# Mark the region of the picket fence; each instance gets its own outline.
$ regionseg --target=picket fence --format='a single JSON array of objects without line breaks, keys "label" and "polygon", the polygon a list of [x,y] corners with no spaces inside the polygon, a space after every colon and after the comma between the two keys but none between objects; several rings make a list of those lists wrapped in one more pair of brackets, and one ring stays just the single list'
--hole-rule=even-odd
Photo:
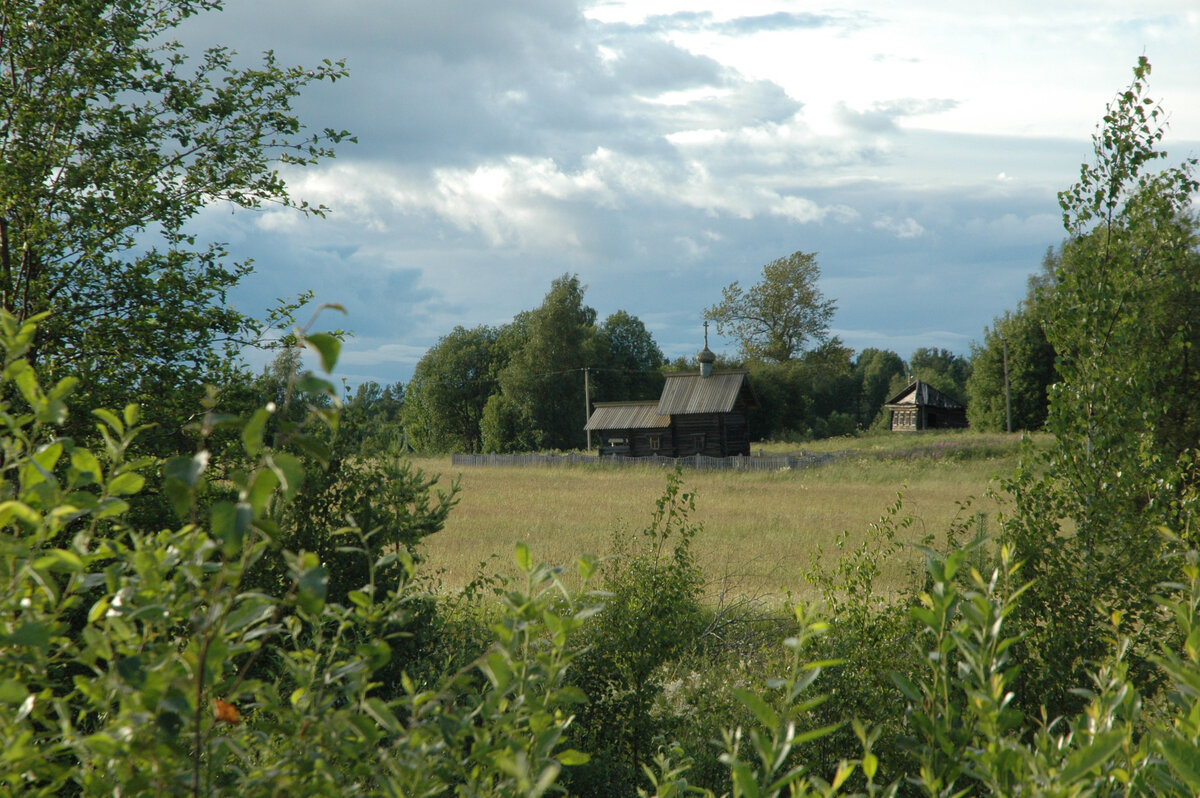
[{"label": "picket fence", "polygon": [[677,466],[701,470],[776,471],[810,467],[824,464],[836,459],[834,454],[797,454],[777,456],[735,456],[722,458],[699,455],[677,458],[657,456],[646,457],[600,456],[575,453],[555,454],[532,453],[528,454],[452,454],[452,466],[550,466],[595,465],[622,467],[656,467],[673,468]]}]

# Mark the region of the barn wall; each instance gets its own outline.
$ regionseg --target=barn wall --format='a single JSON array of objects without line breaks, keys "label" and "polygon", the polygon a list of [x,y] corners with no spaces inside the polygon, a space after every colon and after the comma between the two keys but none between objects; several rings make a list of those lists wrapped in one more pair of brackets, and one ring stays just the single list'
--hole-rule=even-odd
[{"label": "barn wall", "polygon": [[714,457],[723,457],[737,455],[750,455],[748,425],[744,415],[735,413],[724,414],[694,414],[673,416],[673,427],[676,457],[684,457],[698,454]]},{"label": "barn wall", "polygon": [[[652,429],[642,429],[632,431],[631,448],[631,455],[637,457],[646,457],[655,455],[670,456],[674,448],[672,430],[668,428],[656,428]],[[658,449],[653,448],[651,439],[656,437],[660,440]]]}]

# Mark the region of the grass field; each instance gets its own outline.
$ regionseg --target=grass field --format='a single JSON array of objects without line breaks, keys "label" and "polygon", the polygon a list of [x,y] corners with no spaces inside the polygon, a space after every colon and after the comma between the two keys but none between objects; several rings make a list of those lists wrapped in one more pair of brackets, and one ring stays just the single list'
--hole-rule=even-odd
[{"label": "grass field", "polygon": [[[949,432],[839,439],[804,445],[805,451],[843,452],[835,462],[821,467],[777,472],[683,472],[683,489],[696,494],[694,519],[704,526],[692,544],[714,595],[719,591],[769,599],[790,590],[795,596],[811,595],[804,577],[814,556],[836,557],[835,540],[843,530],[851,532],[846,545],[859,545],[869,528],[903,492],[902,516],[913,517],[913,523],[904,533],[907,542],[918,542],[930,534],[940,543],[953,520],[964,515],[960,503],[975,499],[966,515],[981,512],[994,518],[998,504],[985,495],[994,476],[1010,473],[1018,458],[1019,442],[1015,437]],[[427,568],[439,572],[445,589],[460,588],[481,571],[512,572],[512,551],[518,540],[528,543],[538,560],[564,564],[583,552],[603,556],[612,551],[614,534],[635,534],[646,525],[666,483],[666,471],[652,467],[618,468],[599,466],[537,467],[473,467],[452,473],[449,458],[417,459],[416,464],[428,473],[441,473],[446,483],[458,475],[463,493],[444,530],[424,542]],[[891,564],[881,579],[885,593],[903,589],[908,565],[901,560]],[[796,445],[768,444],[753,447],[753,453],[799,451]]]}]

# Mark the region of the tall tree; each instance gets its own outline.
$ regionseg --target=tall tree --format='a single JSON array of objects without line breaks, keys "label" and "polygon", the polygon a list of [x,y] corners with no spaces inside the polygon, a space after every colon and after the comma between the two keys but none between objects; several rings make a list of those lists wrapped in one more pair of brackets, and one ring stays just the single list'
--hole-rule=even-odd
[{"label": "tall tree", "polygon": [[291,199],[276,168],[281,164],[306,165],[333,154],[329,147],[347,134],[330,130],[310,136],[291,111],[290,103],[307,83],[343,77],[343,65],[326,62],[315,68],[281,67],[269,52],[258,68],[234,68],[232,52],[218,46],[189,61],[171,31],[193,14],[220,10],[221,0],[5,0],[0,13],[0,305],[21,320],[48,312],[29,356],[42,370],[79,375],[95,403],[140,400],[153,417],[229,362],[222,344],[233,346],[256,333],[254,323],[224,303],[226,294],[250,268],[227,262],[221,245],[196,243],[186,225],[204,206],[219,202],[252,208],[268,201],[318,213],[322,210]]},{"label": "tall tree", "polygon": [[936,389],[960,401],[965,401],[967,396],[966,384],[971,372],[970,360],[949,350],[922,347],[914,351],[908,362],[910,375],[929,384]]},{"label": "tall tree", "polygon": [[500,345],[501,330],[485,326],[468,329],[459,326],[442,338],[418,362],[408,388],[403,419],[411,443],[417,450],[440,452],[450,451],[469,452],[479,451],[482,445],[480,426],[488,399],[498,388],[498,375],[507,363],[507,354]]},{"label": "tall tree", "polygon": [[1073,708],[1064,687],[1082,682],[1084,667],[1107,651],[1112,617],[1120,617],[1122,629],[1139,630],[1125,659],[1137,687],[1152,694],[1157,670],[1147,664],[1166,619],[1153,597],[1159,584],[1176,576],[1177,559],[1166,555],[1171,545],[1160,528],[1193,536],[1198,428],[1195,399],[1200,390],[1194,351],[1200,343],[1200,257],[1192,199],[1199,186],[1194,158],[1173,167],[1159,168],[1164,112],[1145,92],[1151,65],[1142,57],[1135,68],[1133,83],[1110,104],[1093,142],[1095,158],[1081,169],[1079,182],[1059,195],[1067,234],[1044,329],[1058,356],[1059,381],[1052,387],[1047,425],[1055,442],[1038,467],[1024,470],[1012,484],[1017,508],[1004,533],[1032,584],[1013,619],[1029,633],[1020,645],[1028,690],[1053,717]]},{"label": "tall tree", "polygon": [[594,356],[596,329],[596,311],[583,303],[584,288],[576,275],[564,275],[555,279],[541,306],[523,319],[524,341],[499,376],[500,393],[490,399],[485,413],[483,443],[485,450],[509,451],[519,448],[576,449],[584,444],[584,368],[591,365]]},{"label": "tall tree", "polygon": [[815,253],[797,252],[763,266],[762,281],[745,291],[737,281],[723,289],[721,302],[705,310],[705,318],[716,323],[718,333],[723,335],[727,332],[735,338],[743,356],[749,359],[766,359],[783,362],[796,358],[811,342],[823,342],[828,334],[828,326],[836,306],[832,300],[826,300],[817,285],[820,274]]},{"label": "tall tree", "polygon": [[887,401],[893,379],[907,377],[907,367],[902,358],[894,351],[869,348],[859,354],[854,366],[854,375],[859,384],[860,396],[858,410],[859,424],[865,428],[869,426],[882,411],[883,403]]},{"label": "tall tree", "polygon": [[[1054,348],[1046,338],[1044,320],[1053,297],[1054,276],[1059,260],[1058,254],[1052,249],[1044,257],[1041,273],[1030,277],[1027,297],[1016,309],[996,318],[990,328],[985,328],[983,344],[972,344],[971,374],[967,382],[968,418],[972,428],[985,431],[1002,431],[1007,429],[1010,411],[1014,430],[1039,430],[1045,423],[1048,410],[1048,389],[1057,379]],[[1006,359],[1008,378],[1007,390],[1005,383]]]},{"label": "tall tree", "polygon": [[599,368],[596,391],[591,398],[600,401],[618,401],[655,398],[660,394],[664,379],[660,370],[667,360],[642,320],[621,309],[605,319],[597,331],[596,350],[596,362]]},{"label": "tall tree", "polygon": [[400,381],[387,385],[381,385],[374,381],[366,381],[358,386],[353,395],[348,397],[343,406],[338,428],[338,433],[348,451],[366,456],[397,454],[404,450],[406,442],[402,415],[405,404],[405,387]]}]

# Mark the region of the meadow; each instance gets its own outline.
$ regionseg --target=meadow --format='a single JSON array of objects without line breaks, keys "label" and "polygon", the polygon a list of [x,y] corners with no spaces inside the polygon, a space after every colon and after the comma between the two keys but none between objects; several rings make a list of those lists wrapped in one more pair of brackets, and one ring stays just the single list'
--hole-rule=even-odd
[{"label": "meadow", "polygon": [[[684,489],[696,495],[693,519],[703,526],[692,545],[708,581],[709,601],[738,597],[771,601],[787,594],[810,599],[813,591],[804,578],[816,562],[838,557],[838,537],[845,531],[844,547],[857,547],[866,539],[868,528],[902,497],[898,519],[913,519],[896,537],[906,543],[943,542],[952,524],[967,522],[987,526],[1004,507],[992,490],[997,478],[1011,473],[1020,455],[1020,437],[952,431],[913,435],[881,434],[800,444],[770,443],[753,446],[753,453],[779,454],[787,452],[836,453],[836,459],[824,466],[773,472],[727,472],[683,471]],[[461,496],[444,529],[422,543],[428,571],[437,574],[443,590],[456,590],[482,574],[514,571],[511,554],[519,541],[529,545],[537,559],[562,564],[585,552],[603,557],[614,550],[614,536],[635,535],[647,524],[667,481],[662,467],[563,466],[557,467],[470,467],[453,470],[448,458],[423,458],[414,463],[425,471],[442,475],[443,486],[458,478]],[[887,564],[878,585],[883,594],[904,590],[917,551],[911,550]]]}]

